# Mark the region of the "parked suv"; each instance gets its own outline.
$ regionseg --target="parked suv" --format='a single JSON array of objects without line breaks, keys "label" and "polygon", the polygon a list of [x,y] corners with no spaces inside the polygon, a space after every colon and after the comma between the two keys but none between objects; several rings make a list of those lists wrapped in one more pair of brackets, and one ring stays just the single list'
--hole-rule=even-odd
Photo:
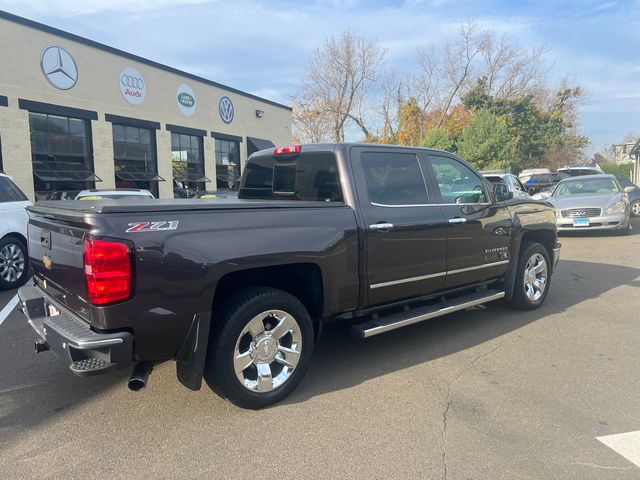
[{"label": "parked suv", "polygon": [[8,175],[0,173],[0,289],[6,289],[15,288],[24,284],[28,276],[28,272],[27,235],[27,226],[29,218],[26,209],[31,203],[23,192],[16,186]]}]

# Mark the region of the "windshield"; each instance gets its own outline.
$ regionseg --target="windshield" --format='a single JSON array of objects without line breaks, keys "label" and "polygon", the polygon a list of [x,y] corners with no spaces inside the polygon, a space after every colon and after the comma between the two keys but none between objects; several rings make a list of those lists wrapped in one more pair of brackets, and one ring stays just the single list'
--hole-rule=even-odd
[{"label": "windshield", "polygon": [[581,195],[586,194],[590,195],[599,194],[606,194],[619,193],[620,191],[617,183],[612,178],[600,178],[596,179],[586,179],[571,181],[561,182],[554,191],[552,197],[561,197],[573,195]]}]

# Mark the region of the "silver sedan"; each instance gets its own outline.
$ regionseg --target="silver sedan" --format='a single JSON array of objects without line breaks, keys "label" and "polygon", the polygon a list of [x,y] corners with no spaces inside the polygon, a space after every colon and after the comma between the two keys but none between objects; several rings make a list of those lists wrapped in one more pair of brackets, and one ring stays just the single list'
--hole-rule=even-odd
[{"label": "silver sedan", "polygon": [[544,195],[543,199],[554,205],[556,209],[558,231],[595,230],[616,230],[627,233],[631,228],[630,221],[630,206],[625,194],[627,189],[623,189],[613,175],[588,175],[590,176],[573,177],[560,181],[551,193]]}]

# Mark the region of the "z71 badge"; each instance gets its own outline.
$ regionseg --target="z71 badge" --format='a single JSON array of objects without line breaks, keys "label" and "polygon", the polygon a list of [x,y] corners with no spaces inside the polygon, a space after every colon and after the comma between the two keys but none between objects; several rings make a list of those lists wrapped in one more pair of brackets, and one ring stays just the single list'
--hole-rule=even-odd
[{"label": "z71 badge", "polygon": [[179,221],[148,221],[144,222],[140,222],[130,223],[128,225],[129,228],[124,231],[127,233],[152,232],[165,231],[176,230],[178,227]]}]

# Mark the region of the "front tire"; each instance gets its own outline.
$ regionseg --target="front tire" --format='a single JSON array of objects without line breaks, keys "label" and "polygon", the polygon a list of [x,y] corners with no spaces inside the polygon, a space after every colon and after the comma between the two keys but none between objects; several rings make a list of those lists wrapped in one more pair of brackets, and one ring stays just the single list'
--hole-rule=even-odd
[{"label": "front tire", "polygon": [[204,377],[208,385],[216,392],[242,408],[259,409],[278,402],[288,396],[298,386],[306,371],[313,348],[313,326],[307,310],[297,298],[286,292],[277,289],[260,287],[247,289],[236,294],[218,308],[214,308],[213,321]]},{"label": "front tire", "polygon": [[640,200],[633,203],[630,208],[631,208],[631,212],[632,216],[636,217],[640,217]]},{"label": "front tire", "polygon": [[23,285],[26,281],[28,277],[28,255],[26,246],[19,238],[10,236],[0,240],[0,289],[6,290],[16,288]]},{"label": "front tire", "polygon": [[544,246],[536,242],[527,242],[522,245],[516,273],[516,278],[513,297],[509,300],[509,304],[514,307],[521,310],[532,310],[540,307],[545,300],[548,294],[551,277],[551,265],[548,252]]}]

